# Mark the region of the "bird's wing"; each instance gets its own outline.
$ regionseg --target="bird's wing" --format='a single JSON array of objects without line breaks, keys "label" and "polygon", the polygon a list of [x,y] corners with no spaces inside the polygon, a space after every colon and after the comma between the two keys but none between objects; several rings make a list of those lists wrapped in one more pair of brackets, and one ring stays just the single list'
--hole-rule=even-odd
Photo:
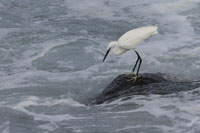
[{"label": "bird's wing", "polygon": [[124,49],[132,49],[136,48],[136,46],[143,42],[146,39],[153,35],[158,33],[157,31],[157,27],[155,26],[145,26],[147,27],[142,27],[132,30],[129,31],[124,34],[120,37],[118,41],[120,43],[118,44],[119,46],[120,47]]},{"label": "bird's wing", "polygon": [[117,46],[112,49],[112,54],[117,55],[121,55],[128,51],[127,49],[124,49],[120,47]]}]

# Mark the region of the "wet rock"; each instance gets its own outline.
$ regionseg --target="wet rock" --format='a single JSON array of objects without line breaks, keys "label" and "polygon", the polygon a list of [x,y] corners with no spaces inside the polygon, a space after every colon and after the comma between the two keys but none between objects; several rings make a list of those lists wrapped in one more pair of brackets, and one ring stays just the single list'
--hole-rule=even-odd
[{"label": "wet rock", "polygon": [[157,73],[153,74],[149,73],[145,73],[140,75],[142,76],[135,81],[131,81],[131,77],[135,76],[134,75],[130,75],[128,76],[124,74],[117,77],[113,80],[97,98],[95,102],[96,104],[100,104],[105,102],[109,102],[119,98],[128,96],[133,95],[139,95],[158,94],[163,95],[173,93],[177,93],[183,91],[187,91],[200,87],[200,82],[183,82],[177,81],[176,77],[172,77],[168,74]]}]

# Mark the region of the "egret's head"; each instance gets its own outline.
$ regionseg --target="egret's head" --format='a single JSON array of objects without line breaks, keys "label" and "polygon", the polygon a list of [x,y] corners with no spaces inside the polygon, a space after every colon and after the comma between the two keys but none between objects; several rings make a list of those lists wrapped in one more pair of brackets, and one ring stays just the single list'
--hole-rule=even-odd
[{"label": "egret's head", "polygon": [[106,58],[111,49],[112,48],[116,46],[117,46],[117,42],[110,42],[108,45],[106,54],[105,55],[103,61],[103,63]]},{"label": "egret's head", "polygon": [[117,42],[110,42],[108,45],[107,49],[113,48],[113,47],[117,46]]}]

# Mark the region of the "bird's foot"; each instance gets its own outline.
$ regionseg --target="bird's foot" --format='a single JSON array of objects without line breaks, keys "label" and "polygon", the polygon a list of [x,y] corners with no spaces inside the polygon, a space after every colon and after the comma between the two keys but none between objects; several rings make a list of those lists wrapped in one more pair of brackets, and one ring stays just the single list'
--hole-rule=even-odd
[{"label": "bird's foot", "polygon": [[133,76],[135,77],[132,77],[128,80],[126,81],[131,82],[133,81],[134,82],[139,78],[141,78],[141,76]]},{"label": "bird's foot", "polygon": [[133,73],[135,72],[130,72],[132,73],[124,74],[124,75],[128,77],[133,76],[137,76]]}]

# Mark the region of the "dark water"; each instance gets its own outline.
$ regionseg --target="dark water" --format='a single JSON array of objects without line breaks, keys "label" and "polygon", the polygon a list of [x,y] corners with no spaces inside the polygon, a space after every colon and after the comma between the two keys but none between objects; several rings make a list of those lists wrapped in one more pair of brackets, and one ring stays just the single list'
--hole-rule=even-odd
[{"label": "dark water", "polygon": [[110,55],[105,63],[101,63],[107,46],[110,41],[117,40],[122,34],[128,30],[147,25],[158,25],[159,34],[149,39],[137,48],[143,59],[143,63],[141,68],[141,72],[162,72],[174,74],[183,79],[200,79],[199,69],[200,65],[200,11],[199,13],[200,3],[198,0],[144,0],[140,1],[136,0],[125,0],[121,1],[109,0],[100,0],[96,1],[86,0],[35,0],[22,0],[18,1],[10,0],[0,0],[0,114],[0,132],[5,133],[68,133],[72,132],[77,133],[106,133],[110,132],[127,133],[199,133],[200,131],[200,89],[182,93],[163,96],[158,95],[142,96],[137,96],[125,101],[121,99],[111,102],[113,103],[94,106],[86,106],[89,101],[100,93],[117,75],[130,72],[137,56],[131,51],[119,57]]}]

